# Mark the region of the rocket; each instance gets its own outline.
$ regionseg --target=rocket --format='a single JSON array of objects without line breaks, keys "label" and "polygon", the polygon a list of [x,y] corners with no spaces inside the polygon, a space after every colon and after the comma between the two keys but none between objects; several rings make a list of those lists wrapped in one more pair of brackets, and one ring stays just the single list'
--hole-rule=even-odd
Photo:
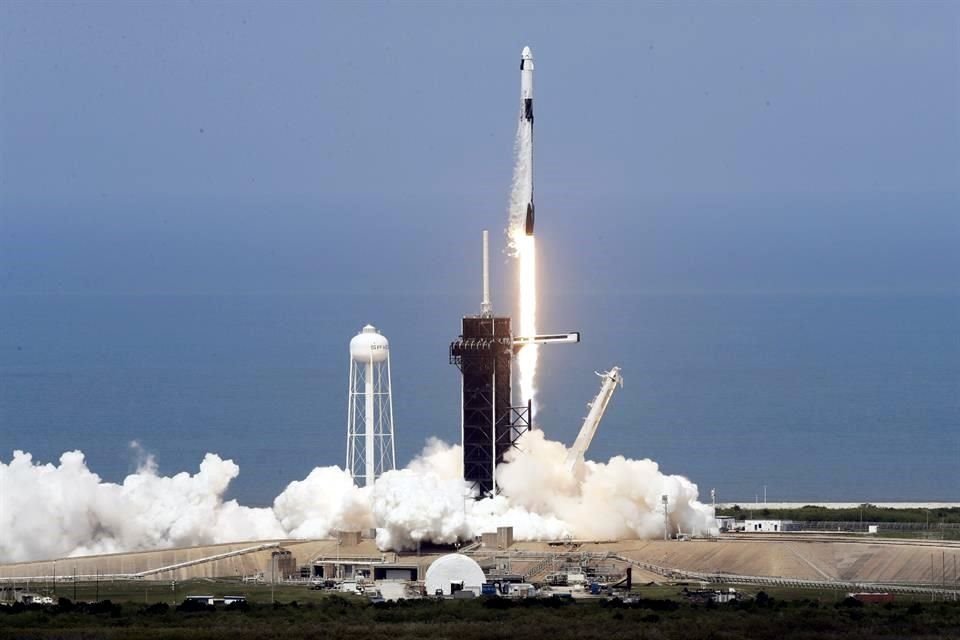
[{"label": "rocket", "polygon": [[[532,53],[529,46],[525,46],[522,50],[520,68],[521,74],[521,123],[529,123],[532,147],[532,131],[534,119],[533,104],[533,77],[534,65]],[[532,237],[534,231],[534,214],[533,191],[531,183],[530,200],[527,205],[525,224],[525,234]]]},{"label": "rocket", "polygon": [[521,72],[521,95],[523,111],[522,118],[532,124],[534,120],[533,109],[533,78],[534,64],[531,50],[529,46],[525,46],[522,51],[520,68]]}]

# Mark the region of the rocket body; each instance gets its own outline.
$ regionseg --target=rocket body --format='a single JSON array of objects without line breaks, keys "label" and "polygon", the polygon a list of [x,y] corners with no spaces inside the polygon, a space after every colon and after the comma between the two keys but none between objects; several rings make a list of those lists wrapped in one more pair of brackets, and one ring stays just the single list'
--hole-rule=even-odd
[{"label": "rocket body", "polygon": [[521,96],[523,111],[523,119],[532,123],[534,119],[533,110],[533,77],[534,65],[532,53],[529,47],[524,47],[521,56]]},{"label": "rocket body", "polygon": [[526,210],[525,223],[525,234],[531,237],[534,233],[535,210],[533,200],[532,169],[532,132],[534,119],[533,100],[533,77],[534,65],[532,53],[528,46],[522,50],[520,68],[521,74],[521,126],[529,126],[530,144],[530,163],[529,176],[530,183],[529,187],[530,197]]}]

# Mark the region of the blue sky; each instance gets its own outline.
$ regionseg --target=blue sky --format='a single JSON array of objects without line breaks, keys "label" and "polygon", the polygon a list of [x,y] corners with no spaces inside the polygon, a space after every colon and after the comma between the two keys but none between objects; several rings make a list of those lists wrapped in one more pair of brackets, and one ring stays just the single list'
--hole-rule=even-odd
[{"label": "blue sky", "polygon": [[542,278],[552,291],[957,291],[960,260],[960,5],[951,2],[639,3],[461,3],[5,2],[0,11],[0,292],[207,292],[379,290],[454,291],[474,282],[477,265],[471,259],[480,229],[504,226],[518,94],[518,51],[528,43],[536,54],[536,189]]}]

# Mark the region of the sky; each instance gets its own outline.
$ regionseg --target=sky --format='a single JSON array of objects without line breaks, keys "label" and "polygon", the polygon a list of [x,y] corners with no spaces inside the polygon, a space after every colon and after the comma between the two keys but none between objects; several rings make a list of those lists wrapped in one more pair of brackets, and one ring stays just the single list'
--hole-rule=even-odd
[{"label": "sky", "polygon": [[[505,223],[519,85],[519,51],[530,44],[536,60],[535,176],[542,279],[556,293],[592,291],[956,292],[960,265],[960,5],[952,2],[507,3],[23,2],[0,2],[0,293],[367,291],[458,291],[475,278],[476,265],[464,259],[484,227],[499,235]],[[502,258],[493,265],[502,277],[508,266]]]}]

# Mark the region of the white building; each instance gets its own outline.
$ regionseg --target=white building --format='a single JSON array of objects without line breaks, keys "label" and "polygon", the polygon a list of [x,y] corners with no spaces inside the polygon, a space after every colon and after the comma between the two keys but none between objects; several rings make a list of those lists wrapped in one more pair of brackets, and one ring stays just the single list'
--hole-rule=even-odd
[{"label": "white building", "polygon": [[723,532],[736,530],[736,526],[737,524],[735,518],[732,516],[717,516],[716,518],[719,531]]},{"label": "white building", "polygon": [[761,533],[759,532],[774,533],[783,532],[796,530],[796,526],[794,522],[789,520],[751,520],[749,519],[744,521],[744,526],[743,531],[747,533]]}]

